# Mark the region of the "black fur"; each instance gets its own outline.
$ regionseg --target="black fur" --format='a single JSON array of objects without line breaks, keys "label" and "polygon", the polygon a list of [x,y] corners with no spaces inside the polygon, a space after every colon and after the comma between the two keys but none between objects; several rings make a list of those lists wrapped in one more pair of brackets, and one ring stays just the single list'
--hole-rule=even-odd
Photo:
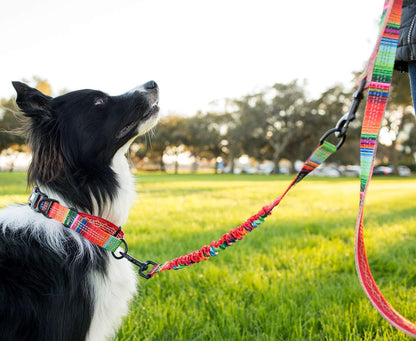
[{"label": "black fur", "polygon": [[[112,158],[117,150],[138,133],[132,129],[126,136],[118,137],[120,131],[130,123],[143,119],[151,110],[148,99],[138,91],[119,96],[109,96],[101,91],[89,90],[79,90],[54,98],[45,95],[37,90],[19,82],[12,82],[18,94],[16,101],[25,115],[31,118],[26,127],[26,134],[33,153],[33,159],[28,170],[28,180],[29,184],[45,185],[62,195],[67,202],[85,212],[92,213],[94,197],[100,210],[105,200],[112,199],[118,185],[114,173],[110,167]],[[94,104],[98,99],[102,100],[102,104]]]},{"label": "black fur", "polygon": [[[104,273],[108,256],[104,250],[97,247],[93,248],[94,255],[83,253],[77,244],[70,236],[71,231],[63,230],[67,236],[61,253],[47,247],[43,236],[40,241],[30,236],[30,225],[27,230],[14,232],[7,227],[0,241],[0,340],[46,340],[50,341],[67,340],[85,340],[89,326],[93,309],[93,303],[91,288],[87,282],[87,275],[92,269]],[[82,255],[75,259],[69,255]]]},{"label": "black fur", "polygon": [[[83,212],[99,215],[105,205],[110,205],[120,189],[117,177],[111,166],[115,153],[137,135],[139,125],[157,112],[158,89],[156,83],[150,82],[144,85],[144,91],[132,91],[120,96],[110,96],[100,91],[90,90],[75,91],[55,98],[50,97],[20,82],[13,82],[17,95],[16,101],[26,119],[25,131],[28,143],[32,150],[32,159],[28,173],[28,182],[53,191],[71,207]],[[94,288],[91,282],[91,276],[106,276],[110,259],[108,252],[84,239],[79,240],[73,231],[56,222],[57,226],[51,226],[60,230],[59,243],[50,243],[50,220],[33,212],[27,207],[19,206],[19,212],[27,213],[28,217],[24,226],[16,226],[17,220],[6,213],[0,213],[0,340],[61,341],[86,339],[94,312]],[[54,244],[62,246],[55,250]]]}]

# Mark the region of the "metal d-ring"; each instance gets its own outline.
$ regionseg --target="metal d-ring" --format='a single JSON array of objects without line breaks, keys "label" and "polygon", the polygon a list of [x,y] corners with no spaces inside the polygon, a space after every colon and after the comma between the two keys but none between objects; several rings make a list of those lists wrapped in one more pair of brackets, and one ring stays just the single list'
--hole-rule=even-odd
[{"label": "metal d-ring", "polygon": [[113,257],[117,259],[121,259],[125,257],[127,255],[128,249],[128,245],[124,239],[120,239],[120,240],[124,245],[124,252],[121,252],[120,250],[120,255],[116,255],[115,252],[112,252]]}]

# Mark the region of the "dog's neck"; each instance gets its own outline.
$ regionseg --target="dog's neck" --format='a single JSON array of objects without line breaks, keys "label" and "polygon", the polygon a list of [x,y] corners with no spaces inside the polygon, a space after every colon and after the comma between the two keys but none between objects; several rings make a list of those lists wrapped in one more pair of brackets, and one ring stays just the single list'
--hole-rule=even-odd
[{"label": "dog's neck", "polygon": [[[100,212],[93,195],[91,195],[93,203],[93,211],[88,213],[99,216],[119,226],[121,226],[125,224],[128,218],[129,211],[135,199],[135,188],[134,181],[126,156],[125,156],[128,150],[128,146],[122,148],[116,152],[111,164],[111,168],[115,175],[118,184],[116,192],[113,198],[114,199],[106,198],[105,199]],[[72,205],[65,200],[64,195],[58,193],[51,188],[45,185],[39,184],[41,192],[45,193],[48,197],[59,201],[61,205],[77,209],[77,207],[71,207]]]}]

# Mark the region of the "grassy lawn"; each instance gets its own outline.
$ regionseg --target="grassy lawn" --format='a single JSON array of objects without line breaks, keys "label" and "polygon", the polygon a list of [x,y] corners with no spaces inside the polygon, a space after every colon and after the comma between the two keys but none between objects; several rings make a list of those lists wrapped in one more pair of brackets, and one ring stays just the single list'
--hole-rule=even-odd
[{"label": "grassy lawn", "polygon": [[[261,227],[219,255],[205,262],[177,271],[162,272],[149,280],[141,279],[137,297],[116,340],[359,340],[411,340],[383,320],[369,302],[359,284],[354,265],[354,229],[359,197],[359,179],[329,179],[309,177],[293,190]],[[137,177],[138,200],[131,212],[129,222],[124,228],[132,255],[142,260],[166,261],[210,243],[241,223],[280,194],[290,183],[291,177],[280,176],[184,175],[162,175],[144,174]],[[416,320],[416,213],[416,178],[375,178],[370,188],[366,209],[366,242],[370,264],[376,281],[383,293],[398,311],[411,320]],[[17,173],[0,173],[0,207],[15,202],[25,202],[27,198],[25,175]]]}]

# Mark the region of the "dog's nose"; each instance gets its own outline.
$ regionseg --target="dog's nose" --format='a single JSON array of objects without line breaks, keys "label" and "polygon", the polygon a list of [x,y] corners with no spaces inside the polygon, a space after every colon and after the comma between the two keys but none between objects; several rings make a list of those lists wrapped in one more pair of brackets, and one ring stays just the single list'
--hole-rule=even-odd
[{"label": "dog's nose", "polygon": [[158,86],[156,82],[152,80],[153,81],[150,81],[144,84],[143,87],[147,90],[154,90],[158,89]]}]

